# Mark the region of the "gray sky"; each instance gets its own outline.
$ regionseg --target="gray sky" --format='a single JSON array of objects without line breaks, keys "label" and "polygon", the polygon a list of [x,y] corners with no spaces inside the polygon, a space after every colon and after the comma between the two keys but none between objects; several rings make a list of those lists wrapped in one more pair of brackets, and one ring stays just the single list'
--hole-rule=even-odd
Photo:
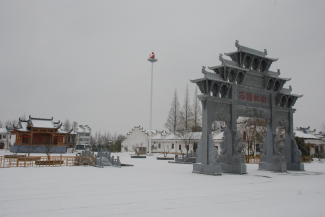
[{"label": "gray sky", "polygon": [[235,51],[235,39],[244,46],[259,50],[267,49],[269,57],[280,59],[271,66],[271,70],[281,69],[281,76],[293,79],[284,86],[292,85],[294,94],[305,94],[295,105],[296,111],[294,121],[295,126],[310,126],[319,130],[324,117],[324,76],[325,1],[159,1],[25,1],[1,0],[0,5],[0,87],[1,93],[0,120],[16,119],[23,114],[64,121],[66,119],[90,126],[94,132],[98,130],[125,134],[137,124],[149,129],[150,93],[150,75],[151,65],[147,60],[151,51],[155,51],[158,62],[154,64],[153,129],[164,129],[174,90],[177,89],[182,105],[186,86],[189,83],[191,101],[194,95],[195,85],[188,80],[202,77],[201,70],[202,66],[215,66],[220,64],[219,53]]}]

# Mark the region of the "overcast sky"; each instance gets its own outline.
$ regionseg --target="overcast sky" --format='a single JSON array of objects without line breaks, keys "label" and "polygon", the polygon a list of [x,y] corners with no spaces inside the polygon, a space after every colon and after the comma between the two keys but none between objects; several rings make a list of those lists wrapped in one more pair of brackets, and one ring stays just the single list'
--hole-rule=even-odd
[{"label": "overcast sky", "polygon": [[63,121],[67,119],[89,125],[94,133],[99,130],[103,133],[107,131],[125,134],[137,124],[149,129],[150,93],[150,82],[151,64],[147,60],[151,51],[155,51],[158,62],[154,63],[153,128],[162,130],[166,121],[174,90],[177,89],[181,105],[183,102],[186,85],[189,85],[191,101],[193,99],[195,86],[189,80],[203,77],[201,70],[202,66],[220,66],[219,53],[236,51],[235,40],[239,40],[241,45],[262,51],[267,48],[268,57],[279,58],[278,62],[273,63],[270,70],[281,69],[281,77],[293,78],[284,87],[292,86],[294,94],[305,94],[295,103],[294,125],[319,129],[324,118],[325,101],[324,97],[325,29],[325,1],[152,1],[56,1],[25,1],[1,0],[0,5],[0,89],[1,93],[0,120],[17,119],[24,113],[33,117],[52,118]]}]

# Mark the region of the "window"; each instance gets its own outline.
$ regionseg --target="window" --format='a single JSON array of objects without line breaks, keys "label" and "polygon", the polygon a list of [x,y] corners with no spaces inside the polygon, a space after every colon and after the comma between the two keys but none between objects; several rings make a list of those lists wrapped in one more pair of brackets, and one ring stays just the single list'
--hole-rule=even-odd
[{"label": "window", "polygon": [[82,137],[81,139],[80,137],[79,141],[83,141]]},{"label": "window", "polygon": [[179,145],[179,150],[181,150],[181,145]]},{"label": "window", "polygon": [[85,133],[85,136],[89,136],[90,134],[89,133]]},{"label": "window", "polygon": [[70,142],[70,136],[68,136],[68,142]]},{"label": "window", "polygon": [[159,150],[161,148],[161,144],[159,142],[158,146]]},{"label": "window", "polygon": [[82,133],[79,134],[80,137],[85,135]]},{"label": "window", "polygon": [[174,149],[174,144],[172,144],[172,149]]},{"label": "window", "polygon": [[6,137],[6,135],[3,135],[4,140]]},{"label": "window", "polygon": [[1,140],[2,136],[0,133],[0,138]]}]

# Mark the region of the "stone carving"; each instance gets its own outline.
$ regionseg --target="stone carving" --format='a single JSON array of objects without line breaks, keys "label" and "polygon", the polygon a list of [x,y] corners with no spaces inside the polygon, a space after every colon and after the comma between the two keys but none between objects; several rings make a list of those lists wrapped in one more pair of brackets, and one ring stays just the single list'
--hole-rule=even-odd
[{"label": "stone carving", "polygon": [[277,163],[285,163],[285,158],[283,153],[285,145],[284,142],[284,140],[280,138],[280,134],[276,133],[275,132],[274,147],[274,162]]},{"label": "stone carving", "polygon": [[268,134],[264,133],[263,138],[263,143],[259,144],[261,155],[266,155],[267,147],[266,149],[267,145],[267,135]]},{"label": "stone carving", "polygon": [[280,134],[276,133],[275,142],[274,140],[275,150],[275,155],[281,156],[283,155],[284,145],[285,147],[284,143],[284,140],[280,138]]},{"label": "stone carving", "polygon": [[[224,134],[222,138],[222,142],[220,143],[221,151],[220,153],[221,155],[226,154],[227,148],[227,129],[226,131],[225,129]],[[222,159],[221,160],[222,162]]]},{"label": "stone carving", "polygon": [[235,154],[238,155],[244,155],[243,151],[245,147],[246,146],[244,142],[242,142],[242,133],[240,131],[236,131],[234,142],[234,146]]},{"label": "stone carving", "polygon": [[287,129],[288,131],[289,123],[288,118],[288,114],[286,113],[281,112],[277,112],[276,114],[277,126],[279,127],[283,127]]},{"label": "stone carving", "polygon": [[211,164],[216,165],[218,162],[218,151],[215,147],[215,144],[213,140],[213,135],[211,134],[209,134],[209,159],[208,157],[209,161],[208,164]]},{"label": "stone carving", "polygon": [[[230,120],[230,109],[229,105],[225,104],[216,104],[216,103],[212,105],[212,108],[214,112],[213,118],[215,119],[213,120],[224,121],[229,122]],[[228,119],[227,117],[228,115]]]},{"label": "stone carving", "polygon": [[248,107],[244,108],[244,115],[248,117],[263,118],[267,117],[266,116],[265,111],[261,109],[253,108],[246,108]]}]

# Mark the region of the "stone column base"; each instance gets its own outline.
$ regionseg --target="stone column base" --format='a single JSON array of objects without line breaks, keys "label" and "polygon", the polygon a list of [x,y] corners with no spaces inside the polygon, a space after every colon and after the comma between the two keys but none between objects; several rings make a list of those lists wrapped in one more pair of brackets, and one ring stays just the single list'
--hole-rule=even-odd
[{"label": "stone column base", "polygon": [[221,170],[221,168],[219,164],[215,165],[211,164],[204,164],[196,163],[194,164],[193,165],[193,169],[192,173],[196,173],[210,175],[222,175]]},{"label": "stone column base", "polygon": [[230,173],[241,174],[247,174],[247,168],[245,164],[235,164],[221,163],[221,168],[222,172]]},{"label": "stone column base", "polygon": [[305,171],[304,168],[304,164],[300,163],[286,163],[286,166],[287,170],[300,171]]},{"label": "stone column base", "polygon": [[274,163],[260,162],[259,165],[259,170],[265,170],[277,172],[284,172],[288,171],[285,169],[287,168],[285,163]]}]

